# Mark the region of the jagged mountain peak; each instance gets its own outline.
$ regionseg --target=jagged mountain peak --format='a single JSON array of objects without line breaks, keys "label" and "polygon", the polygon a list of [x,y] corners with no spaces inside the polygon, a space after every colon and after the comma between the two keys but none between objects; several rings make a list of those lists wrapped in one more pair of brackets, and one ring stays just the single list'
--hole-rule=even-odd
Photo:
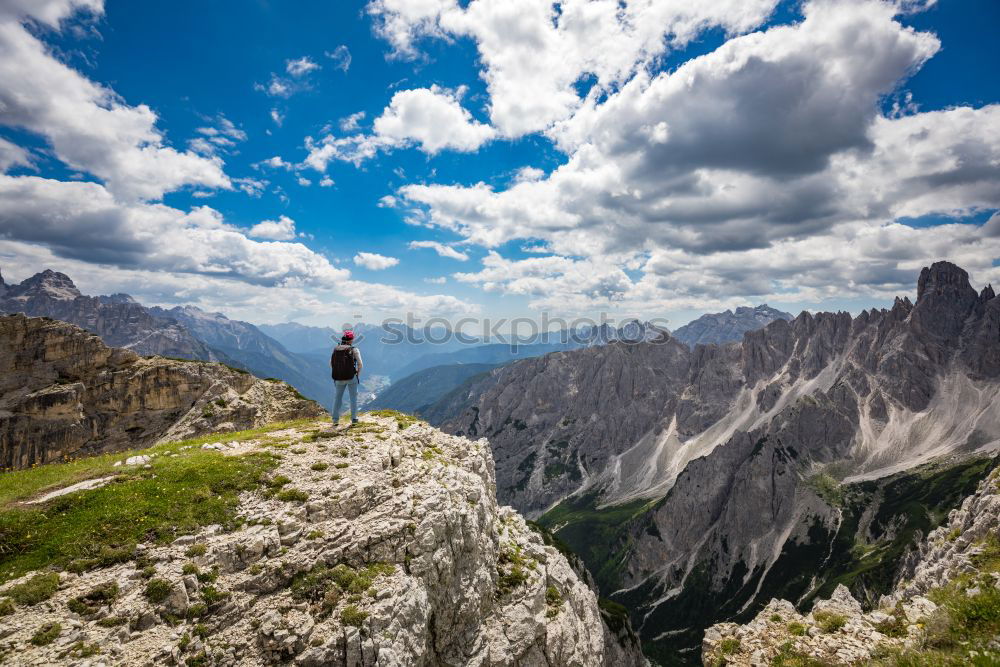
[{"label": "jagged mountain peak", "polygon": [[[982,291],[980,294],[980,301],[984,303],[996,297],[992,284],[988,284]],[[2,284],[2,278],[0,278],[0,284]]]},{"label": "jagged mountain peak", "polygon": [[26,279],[18,285],[9,286],[6,296],[14,298],[18,297],[29,298],[35,296],[43,296],[58,300],[72,300],[83,295],[67,275],[50,269],[47,269]]},{"label": "jagged mountain peak", "polygon": [[943,295],[956,296],[960,298],[968,298],[968,294],[975,295],[975,290],[971,287],[968,274],[965,270],[948,261],[934,262],[930,267],[924,267],[921,271],[918,281],[918,288],[917,303],[934,295]]},{"label": "jagged mountain peak", "polygon": [[922,269],[918,281],[917,300],[909,317],[919,331],[925,331],[943,339],[951,339],[959,335],[966,318],[979,303],[979,295],[970,283],[968,273],[963,269],[947,261],[940,261]]}]

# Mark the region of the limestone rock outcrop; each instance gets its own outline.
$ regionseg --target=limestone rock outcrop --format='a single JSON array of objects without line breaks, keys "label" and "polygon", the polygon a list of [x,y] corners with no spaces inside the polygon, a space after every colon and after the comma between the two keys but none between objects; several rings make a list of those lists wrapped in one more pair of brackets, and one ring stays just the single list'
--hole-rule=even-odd
[{"label": "limestone rock outcrop", "polygon": [[144,447],[162,440],[177,440],[223,430],[248,428],[276,421],[313,417],[324,412],[315,402],[304,399],[285,383],[268,381],[218,363],[180,361],[158,357],[144,358],[130,350],[106,346],[100,338],[73,325],[41,317],[14,315],[0,316],[0,468],[20,468],[95,453]]},{"label": "limestone rock outcrop", "polygon": [[[136,560],[76,575],[61,573],[59,589],[50,600],[0,619],[0,651],[13,648],[14,664],[55,664],[75,645],[94,647],[101,663],[119,665],[187,664],[259,666],[271,664],[369,666],[409,666],[628,667],[646,664],[631,628],[606,629],[596,596],[557,549],[549,545],[513,509],[497,506],[493,463],[488,443],[446,435],[425,424],[389,416],[364,416],[359,426],[332,432],[324,421],[218,446],[222,457],[273,451],[282,453],[270,479],[283,479],[286,493],[245,492],[238,503],[239,527],[228,531],[213,525],[168,544],[139,544]],[[84,617],[69,611],[68,602],[109,583],[117,594]],[[31,645],[33,632],[56,621],[64,633],[48,646]],[[156,603],[145,592],[149,575],[160,583]],[[0,589],[1,597],[17,580]]]}]

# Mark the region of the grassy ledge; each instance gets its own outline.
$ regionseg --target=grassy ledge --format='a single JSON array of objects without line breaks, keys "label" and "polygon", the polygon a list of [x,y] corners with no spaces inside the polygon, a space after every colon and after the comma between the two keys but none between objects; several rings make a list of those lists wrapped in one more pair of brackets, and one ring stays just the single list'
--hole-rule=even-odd
[{"label": "grassy ledge", "polygon": [[274,431],[314,424],[315,419],[300,420],[274,423],[260,428],[209,435],[187,440],[159,445],[143,449],[130,450],[76,459],[64,462],[47,464],[26,469],[0,472],[0,508],[6,508],[13,503],[31,498],[48,491],[65,487],[78,482],[119,472],[121,468],[115,468],[114,463],[133,455],[177,453],[184,447],[251,439]]},{"label": "grassy ledge", "polygon": [[[271,453],[257,452],[240,456],[224,456],[217,451],[200,449],[205,444],[251,439],[273,431],[312,424],[315,420],[301,420],[161,445],[139,451],[121,452],[0,474],[0,584],[36,569],[51,568],[81,571],[132,559],[136,544],[147,540],[168,541],[209,524],[232,525],[240,492],[262,487],[277,462]],[[41,505],[25,505],[17,502],[50,490],[61,488],[87,479],[115,475],[107,486],[58,497]],[[151,459],[149,468],[117,468],[112,464],[136,453],[159,454]]]}]

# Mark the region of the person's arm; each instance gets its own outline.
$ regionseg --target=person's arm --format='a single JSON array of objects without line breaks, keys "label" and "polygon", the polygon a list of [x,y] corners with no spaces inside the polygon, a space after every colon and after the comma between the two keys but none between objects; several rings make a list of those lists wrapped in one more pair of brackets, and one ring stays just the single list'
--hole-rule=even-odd
[{"label": "person's arm", "polygon": [[353,348],[356,362],[357,374],[359,377],[362,370],[363,364],[359,348]]}]

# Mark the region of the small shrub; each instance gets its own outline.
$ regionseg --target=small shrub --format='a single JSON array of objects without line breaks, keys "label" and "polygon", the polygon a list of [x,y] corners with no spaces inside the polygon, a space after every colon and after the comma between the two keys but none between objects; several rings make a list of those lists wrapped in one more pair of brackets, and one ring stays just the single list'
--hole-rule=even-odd
[{"label": "small shrub", "polygon": [[196,576],[199,582],[204,583],[212,583],[216,581],[219,574],[217,566],[213,566],[212,570],[208,571],[199,572]]},{"label": "small shrub", "polygon": [[205,544],[201,543],[196,543],[198,544],[193,544],[187,549],[186,553],[187,557],[196,557],[203,556],[207,552],[207,548]]},{"label": "small shrub", "polygon": [[269,480],[265,483],[273,489],[279,489],[293,480],[284,475],[276,475]]},{"label": "small shrub", "polygon": [[799,622],[790,622],[787,626],[789,633],[796,636],[804,636],[807,632],[807,627],[803,624]]},{"label": "small shrub", "polygon": [[875,629],[882,634],[894,638],[901,638],[907,636],[907,624],[905,616],[902,610],[901,605],[897,605],[895,613],[891,614],[887,619],[875,625]]},{"label": "small shrub", "polygon": [[209,634],[208,627],[204,624],[199,623],[194,626],[193,630],[193,634],[200,638],[204,640]]},{"label": "small shrub", "polygon": [[182,569],[182,573],[186,575],[195,575],[199,574],[200,570],[196,564],[192,562],[188,562],[183,565]]},{"label": "small shrub", "polygon": [[368,618],[369,614],[360,610],[353,604],[349,604],[341,611],[341,620],[344,625],[357,627],[361,627],[364,621]]},{"label": "small shrub", "polygon": [[171,584],[167,580],[160,578],[153,578],[147,582],[144,592],[147,599],[154,603],[159,603],[166,599],[170,593],[172,588]]},{"label": "small shrub", "polygon": [[74,598],[68,601],[67,605],[70,610],[82,616],[87,616],[96,613],[100,607],[116,598],[119,593],[119,588],[116,582],[109,582],[96,587],[85,594]]},{"label": "small shrub", "polygon": [[204,603],[196,603],[189,606],[187,612],[187,617],[190,619],[204,617],[208,612],[208,606]]},{"label": "small shrub", "polygon": [[520,564],[513,564],[509,571],[505,571],[501,568],[498,568],[498,594],[505,595],[509,593],[519,586],[528,581],[529,577]]},{"label": "small shrub", "polygon": [[313,530],[308,533],[306,537],[311,540],[320,538],[324,535],[323,531],[319,530]]},{"label": "small shrub", "polygon": [[309,495],[307,492],[298,489],[288,488],[289,489],[284,489],[278,493],[276,497],[281,501],[296,502],[303,502],[308,499]]},{"label": "small shrub", "polygon": [[841,614],[825,611],[818,611],[813,613],[813,617],[818,627],[825,633],[832,633],[838,631],[846,625],[847,621],[847,617]]},{"label": "small shrub", "polygon": [[221,408],[223,408],[227,407],[227,403],[226,400],[220,397],[214,401],[215,405]]},{"label": "small shrub", "polygon": [[201,591],[201,596],[207,605],[211,605],[224,599],[230,595],[226,592],[220,591],[211,585],[205,585]]},{"label": "small shrub", "polygon": [[345,462],[339,462],[341,463],[336,463],[334,467],[338,469],[344,469],[349,467],[349,463]]},{"label": "small shrub", "polygon": [[15,606],[13,602],[10,598],[2,598],[0,601],[0,617],[7,616],[13,614],[15,610]]},{"label": "small shrub", "polygon": [[727,637],[722,640],[719,645],[721,653],[724,655],[729,655],[737,652],[740,648],[740,640],[733,637]]},{"label": "small shrub", "polygon": [[339,601],[342,593],[336,588],[332,588],[325,592],[321,604],[321,614],[325,616],[329,614],[335,608]]},{"label": "small shrub", "polygon": [[10,588],[6,594],[17,603],[24,606],[30,606],[49,599],[58,590],[59,580],[59,575],[54,573],[36,575],[27,581]]},{"label": "small shrub", "polygon": [[553,586],[548,586],[545,595],[547,608],[546,615],[548,618],[552,618],[558,615],[563,603],[563,599],[557,587]]},{"label": "small shrub", "polygon": [[73,657],[82,658],[91,657],[100,653],[100,646],[96,643],[88,644],[82,641],[78,641],[71,647],[70,652]]},{"label": "small shrub", "polygon": [[775,613],[768,617],[770,621],[774,623],[779,623],[783,621],[782,615]]},{"label": "small shrub", "polygon": [[57,622],[51,622],[43,625],[37,630],[30,640],[31,643],[36,646],[45,646],[50,644],[61,634],[62,626]]},{"label": "small shrub", "polygon": [[329,464],[322,462],[318,462],[311,465],[310,468],[315,471],[324,471],[329,468]]},{"label": "small shrub", "polygon": [[156,568],[151,565],[144,567],[140,573],[143,579],[149,579],[155,576],[156,572]]},{"label": "small shrub", "polygon": [[102,545],[94,557],[74,559],[67,564],[67,570],[78,574],[94,569],[113,565],[126,562],[132,559],[133,551],[132,547],[113,547],[106,545]]},{"label": "small shrub", "polygon": [[822,661],[795,650],[792,642],[786,642],[780,646],[777,654],[770,663],[771,667],[829,667],[830,663]]},{"label": "small shrub", "polygon": [[128,620],[124,617],[116,616],[108,616],[97,621],[98,625],[106,628],[117,627],[125,624]]}]

